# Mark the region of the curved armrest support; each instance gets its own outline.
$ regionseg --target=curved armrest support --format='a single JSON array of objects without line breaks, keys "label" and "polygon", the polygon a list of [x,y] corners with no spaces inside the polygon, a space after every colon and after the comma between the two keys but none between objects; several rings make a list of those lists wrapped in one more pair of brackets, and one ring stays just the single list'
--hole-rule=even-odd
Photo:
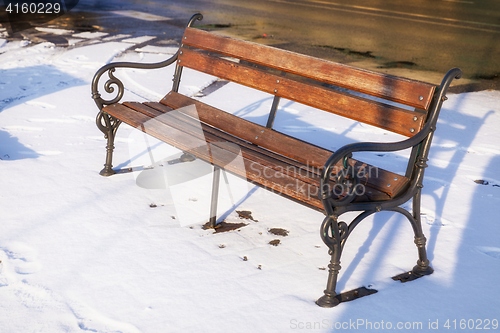
[{"label": "curved armrest support", "polygon": [[[320,199],[325,200],[331,197],[330,178],[332,173],[339,165],[343,165],[344,168],[347,168],[347,159],[351,157],[354,152],[391,152],[403,150],[413,147],[421,143],[431,131],[431,127],[426,129],[427,125],[421,131],[411,138],[402,141],[386,143],[366,142],[362,142],[349,144],[342,147],[332,154],[326,162],[322,171],[320,181],[321,195]],[[348,200],[343,200],[338,202],[340,204],[344,202],[348,204]],[[350,171],[349,174],[353,174]]]},{"label": "curved armrest support", "polygon": [[[104,106],[119,102],[123,96],[124,92],[124,86],[121,80],[117,78],[114,74],[117,68],[146,69],[159,69],[170,65],[176,61],[178,56],[178,51],[171,57],[164,61],[156,63],[145,63],[123,62],[110,63],[100,68],[93,77],[92,84],[92,97],[96,103],[99,109],[102,109]],[[99,89],[99,83],[104,73],[107,73],[109,78],[107,80],[104,84],[104,90],[109,94],[115,93],[114,97],[107,99],[102,98]],[[115,92],[115,88],[118,90]]]},{"label": "curved armrest support", "polygon": [[[320,185],[321,190],[320,195],[320,199],[324,201],[331,197],[329,185],[330,176],[334,168],[342,161],[344,168],[347,168],[347,158],[351,157],[354,152],[392,152],[399,151],[414,147],[425,141],[434,132],[442,103],[446,98],[445,94],[453,79],[460,79],[462,72],[457,68],[453,68],[447,72],[436,92],[431,106],[426,124],[417,134],[410,138],[397,142],[382,143],[368,142],[353,143],[344,146],[331,155],[325,164],[321,174]],[[426,159],[428,151],[425,151],[423,155]],[[349,201],[347,200],[340,200],[339,204]],[[428,144],[430,144],[430,140],[427,140]]]},{"label": "curved armrest support", "polygon": [[[124,86],[121,80],[117,78],[114,74],[117,68],[151,69],[157,69],[169,66],[178,60],[179,49],[173,56],[166,60],[160,62],[154,63],[119,62],[107,64],[99,69],[94,76],[92,82],[92,97],[100,110],[105,106],[119,102],[123,96],[124,92]],[[116,94],[115,96],[108,99],[104,99],[99,92],[99,82],[102,76],[107,71],[109,79],[104,84],[104,90],[109,94]],[[191,27],[195,21],[204,19],[203,18],[202,14],[198,13],[192,16],[188,22],[187,27]],[[115,92],[115,87],[118,90]]]}]

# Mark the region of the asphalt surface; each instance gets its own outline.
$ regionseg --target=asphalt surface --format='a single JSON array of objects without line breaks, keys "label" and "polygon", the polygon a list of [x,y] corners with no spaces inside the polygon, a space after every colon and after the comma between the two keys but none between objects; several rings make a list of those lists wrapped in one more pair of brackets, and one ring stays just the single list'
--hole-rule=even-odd
[{"label": "asphalt surface", "polygon": [[[224,0],[195,0],[185,1],[84,0],[77,3],[68,13],[46,23],[35,22],[31,18],[32,24],[70,29],[77,31],[100,31],[118,34],[151,35],[159,37],[153,43],[157,44],[176,43],[182,35],[184,25],[193,13],[202,12],[205,19],[197,25],[203,28],[249,40],[383,72],[410,77],[436,83],[449,68],[458,67],[464,71],[464,77],[457,91],[469,91],[487,89],[500,89],[500,2],[496,0],[445,0],[412,2],[364,0],[351,1],[347,0],[260,0],[246,1]],[[30,28],[11,34],[10,38],[38,38],[52,41],[59,46],[65,46],[64,37],[45,34]]]}]

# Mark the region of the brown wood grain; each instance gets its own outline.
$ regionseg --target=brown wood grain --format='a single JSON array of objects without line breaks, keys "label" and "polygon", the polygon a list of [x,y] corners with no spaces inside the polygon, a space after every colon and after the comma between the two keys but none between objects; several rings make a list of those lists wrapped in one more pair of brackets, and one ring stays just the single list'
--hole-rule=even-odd
[{"label": "brown wood grain", "polygon": [[[325,163],[333,152],[325,149],[251,122],[228,113],[196,100],[174,92],[170,92],[161,101],[162,104],[174,109],[179,109],[191,105],[196,105],[196,115],[191,115],[203,122],[219,130],[225,131],[229,134],[283,156],[295,161],[306,168],[311,168],[320,173]],[[363,166],[371,167],[372,170],[377,171],[368,181],[371,187],[379,191],[386,193],[390,196],[394,196],[407,185],[408,179],[395,173],[382,169],[369,166],[353,159],[348,162],[357,169]],[[342,170],[342,165],[340,162],[335,168],[335,170]]]},{"label": "brown wood grain", "polygon": [[[172,108],[159,103],[141,103],[130,102],[122,104],[115,104],[107,107],[103,110],[113,116],[134,127],[182,150],[188,151],[197,157],[205,161],[225,168],[231,172],[269,190],[303,203],[315,209],[322,210],[322,205],[318,197],[320,168],[313,168],[308,164],[302,164],[264,148],[260,147],[221,131],[207,124],[200,123],[188,113],[172,111]],[[402,177],[394,183],[395,174],[381,169],[377,171],[377,176],[365,180],[368,195],[374,200],[385,200],[397,194],[407,183],[407,179]],[[243,159],[243,169],[229,163],[239,156]],[[350,163],[359,167],[364,164],[351,159]],[[386,188],[386,181],[393,181],[391,188]],[[311,145],[301,141],[297,143],[306,147]],[[330,152],[323,157],[328,158]]]},{"label": "brown wood grain", "polygon": [[283,134],[276,131],[259,125],[233,115],[203,103],[174,92],[171,92],[161,100],[161,103],[176,109],[192,105],[196,105],[197,115],[201,121],[244,140],[305,164],[318,168],[323,166],[326,160],[332,153],[328,150],[315,146],[309,144],[305,145],[303,141]]},{"label": "brown wood grain", "polygon": [[424,110],[429,108],[435,88],[433,84],[398,77],[353,67],[348,65],[332,62],[264,45],[223,36],[193,28],[186,28],[182,44],[202,49],[221,53],[228,56],[233,57],[276,69],[310,78],[356,91],[383,98]]},{"label": "brown wood grain", "polygon": [[302,82],[270,73],[263,70],[189,50],[184,50],[179,57],[180,63],[184,66],[257,89],[332,113],[394,132],[408,137],[417,133],[423,125],[425,118],[425,114],[399,108],[371,100],[365,99],[323,87]]}]

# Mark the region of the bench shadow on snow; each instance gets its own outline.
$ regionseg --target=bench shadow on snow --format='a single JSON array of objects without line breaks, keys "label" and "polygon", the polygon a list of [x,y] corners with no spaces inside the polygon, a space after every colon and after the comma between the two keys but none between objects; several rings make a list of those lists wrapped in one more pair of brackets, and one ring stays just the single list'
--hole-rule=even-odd
[{"label": "bench shadow on snow", "polygon": [[[447,228],[453,228],[453,221],[445,221],[442,217],[445,210],[453,209],[448,197],[450,192],[462,190],[457,186],[452,186],[458,170],[464,167],[463,162],[473,145],[474,140],[494,112],[493,109],[481,117],[458,112],[466,95],[462,94],[458,98],[443,105],[431,149],[422,192],[422,224],[427,241],[427,252],[431,265],[435,270],[443,272],[439,266],[433,265],[433,260],[436,255],[443,256],[435,253],[440,233],[446,233]],[[373,215],[371,219],[363,223],[357,228],[369,228],[367,237],[359,248],[350,247],[348,238],[344,251],[355,255],[350,262],[344,261],[337,286],[339,291],[345,290],[350,278],[356,278],[367,286],[384,276],[389,281],[392,276],[411,269],[418,258],[416,247],[413,243],[413,233],[407,219],[399,214],[388,212],[382,212]],[[473,233],[464,231],[463,238],[457,241],[457,253],[450,259],[457,263],[453,271],[444,273],[451,284],[444,286],[433,282],[417,285],[414,290],[398,288],[401,293],[388,307],[407,307],[408,303],[413,297],[429,301],[429,309],[442,307],[438,300],[442,295],[449,294],[459,297],[465,286],[470,286],[479,282],[470,279],[471,274],[466,272],[472,263],[465,263],[466,258],[470,257],[470,244],[481,243],[484,236],[480,234],[485,232],[488,219],[482,218],[480,210],[488,205],[487,201],[471,202],[471,212],[466,221],[466,229],[482,220],[483,225],[472,228],[478,232]],[[383,307],[378,311],[374,311],[368,316],[365,311],[366,305],[358,308],[354,305],[336,321],[348,321],[353,318],[364,318],[369,321],[380,322],[383,312],[388,309]],[[414,256],[405,258],[405,267],[394,266],[401,271],[382,271],[383,263],[391,262],[391,256],[396,255],[399,250]],[[425,320],[429,318],[418,318],[418,312],[414,314],[402,314],[403,318],[409,320]],[[375,295],[368,305],[380,304]],[[498,158],[493,163],[497,169],[500,164]],[[474,195],[474,200],[484,198],[483,195]],[[440,158],[441,153],[452,157],[444,159]],[[370,252],[370,261],[362,260]],[[457,315],[451,307],[448,315]],[[398,281],[392,281],[394,287],[401,285]],[[401,235],[408,235],[407,239],[400,241]],[[493,164],[486,169],[492,174]],[[404,248],[393,245],[405,243]],[[485,187],[478,184],[478,192]],[[411,209],[411,200],[405,207]],[[357,269],[360,264],[364,265],[362,270]],[[436,313],[435,319],[444,315]],[[432,275],[421,279],[432,279]],[[350,237],[356,237],[356,230]],[[418,284],[418,280],[410,283]]]},{"label": "bench shadow on snow", "polygon": [[[41,65],[28,67],[0,70],[0,160],[5,161],[40,157],[38,153],[25,146],[12,134],[1,120],[1,115],[6,110],[21,105],[27,109],[35,107],[26,103],[42,96],[47,95],[75,86],[88,84],[82,80],[65,73],[50,65]],[[23,125],[20,120],[19,127]],[[39,111],[43,114],[43,108]],[[71,99],[70,95],[67,99]]]},{"label": "bench shadow on snow", "polygon": [[[431,266],[435,255],[436,244],[439,240],[439,234],[446,229],[448,222],[441,219],[445,210],[451,207],[448,197],[450,192],[460,190],[452,185],[454,180],[477,135],[494,111],[487,112],[484,116],[474,116],[456,111],[460,108],[466,95],[461,95],[443,105],[431,149],[424,181],[422,209],[422,223],[427,239],[427,250]],[[338,282],[338,293],[353,287],[348,285],[349,279],[354,278],[368,287],[381,276],[386,276],[389,281],[392,276],[411,269],[418,259],[417,249],[413,242],[413,234],[411,226],[405,217],[399,214],[390,212],[382,212],[373,215],[357,227],[368,231],[365,239],[358,241],[362,244],[359,248],[351,245],[359,230],[355,230],[346,243],[344,254],[350,251],[352,259],[343,263]],[[308,141],[328,149],[330,144],[335,144],[336,148],[350,141],[343,136],[357,125],[346,128],[343,133],[337,134],[312,126],[302,120],[297,115],[282,111],[288,107],[293,107],[293,102],[284,102],[278,109],[274,128],[285,133]],[[258,101],[234,113],[246,119],[264,126],[267,120],[267,115],[251,117],[252,111],[271,103],[272,98]],[[381,272],[383,262],[387,262],[399,249],[409,254],[405,267],[397,267],[402,271]],[[456,275],[461,270],[457,267],[451,278],[453,282],[451,289],[459,288],[459,279]],[[458,261],[464,244],[465,240],[458,245]],[[401,235],[409,235],[403,242],[405,248],[401,248]],[[294,128],[288,133],[286,124],[295,124]],[[378,158],[375,154],[375,158],[366,161],[375,165]],[[380,319],[380,313],[374,312],[374,320]],[[403,206],[411,211],[411,201]],[[362,260],[370,252],[370,260]],[[348,217],[345,222],[351,222]],[[361,263],[363,269],[358,269]],[[472,214],[468,222],[473,219]],[[325,255],[325,261],[329,258]],[[400,283],[396,281],[389,283]]]}]

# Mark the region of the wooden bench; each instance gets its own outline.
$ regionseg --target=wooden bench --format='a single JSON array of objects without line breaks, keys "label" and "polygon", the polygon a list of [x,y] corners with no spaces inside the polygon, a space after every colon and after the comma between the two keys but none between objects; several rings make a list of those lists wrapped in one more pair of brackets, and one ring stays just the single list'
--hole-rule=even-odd
[{"label": "wooden bench", "polygon": [[[407,217],[414,231],[419,258],[415,267],[410,271],[394,278],[404,282],[433,272],[427,257],[420,218],[420,200],[426,162],[440,109],[447,89],[453,79],[462,76],[459,69],[451,69],[445,76],[440,86],[374,72],[250,42],[230,38],[193,28],[193,22],[203,19],[200,13],[190,19],[177,53],[168,60],[156,64],[113,63],[102,67],[96,74],[92,83],[93,98],[99,109],[97,125],[107,139],[107,155],[102,175],[109,176],[115,173],[112,167],[112,156],[116,131],[122,122],[138,128],[159,139],[213,165],[215,170],[210,226],[217,227],[215,214],[219,173],[235,155],[241,156],[244,167],[229,166],[226,170],[266,189],[321,212],[326,216],[320,227],[321,238],[330,250],[329,276],[324,294],[316,303],[323,307],[332,307],[343,301],[359,297],[374,292],[366,288],[340,294],[335,293],[342,249],[349,235],[362,220],[376,212],[391,211],[400,213]],[[351,143],[333,152],[274,130],[272,125],[281,99],[286,99],[405,136],[402,141],[385,143]],[[274,98],[266,126],[259,125],[179,93],[183,68],[188,68],[265,92]],[[169,65],[176,65],[172,89],[158,102],[120,102],[125,87],[115,74],[117,68],[161,68]],[[355,160],[353,154],[359,152],[392,152],[410,149],[406,173],[399,174]],[[339,216],[350,211],[361,212],[348,224],[339,220]],[[193,149],[193,140],[206,140],[210,149]],[[412,199],[412,213],[400,207]],[[112,96],[106,100],[99,92],[99,87]],[[153,126],[143,126],[152,119],[158,119]],[[110,78],[105,82],[99,81],[105,72]],[[195,105],[197,115],[185,107]]]}]

